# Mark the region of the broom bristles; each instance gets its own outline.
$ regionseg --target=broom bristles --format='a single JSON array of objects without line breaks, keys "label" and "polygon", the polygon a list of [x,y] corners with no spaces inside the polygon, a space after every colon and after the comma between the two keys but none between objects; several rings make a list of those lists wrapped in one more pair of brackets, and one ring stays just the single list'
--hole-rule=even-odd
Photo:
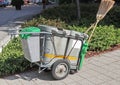
[{"label": "broom bristles", "polygon": [[99,20],[103,19],[108,12],[113,6],[115,2],[116,1],[110,0],[102,0],[100,4],[99,9],[97,13],[96,19]]}]

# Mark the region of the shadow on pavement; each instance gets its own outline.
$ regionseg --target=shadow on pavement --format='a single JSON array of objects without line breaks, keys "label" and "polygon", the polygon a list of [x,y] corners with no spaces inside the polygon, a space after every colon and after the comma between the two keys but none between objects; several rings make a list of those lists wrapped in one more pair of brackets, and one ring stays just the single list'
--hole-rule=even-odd
[{"label": "shadow on pavement", "polygon": [[34,80],[38,80],[36,79],[41,80],[53,81],[54,80],[51,75],[51,72],[44,72],[38,73],[38,71],[30,71],[32,72],[27,72],[19,74],[18,74],[11,76],[6,77],[3,79],[12,80],[20,79],[28,81]]}]

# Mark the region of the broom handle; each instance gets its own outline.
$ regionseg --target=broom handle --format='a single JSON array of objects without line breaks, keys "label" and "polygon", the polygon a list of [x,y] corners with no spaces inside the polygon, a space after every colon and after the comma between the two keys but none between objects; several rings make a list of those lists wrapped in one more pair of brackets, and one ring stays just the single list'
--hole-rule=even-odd
[{"label": "broom handle", "polygon": [[93,23],[85,32],[86,34],[94,27],[95,23]]},{"label": "broom handle", "polygon": [[99,21],[100,20],[97,20],[94,25],[94,27],[90,36],[88,40],[88,44],[90,42],[94,32]]}]

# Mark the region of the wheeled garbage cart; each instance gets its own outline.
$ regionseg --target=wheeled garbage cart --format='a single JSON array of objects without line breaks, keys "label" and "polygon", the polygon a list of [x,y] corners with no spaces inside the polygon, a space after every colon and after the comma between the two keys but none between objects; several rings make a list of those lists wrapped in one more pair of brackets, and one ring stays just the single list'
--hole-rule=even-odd
[{"label": "wheeled garbage cart", "polygon": [[39,72],[44,71],[51,70],[51,71],[53,78],[58,80],[61,79],[65,78],[69,73],[72,70],[76,71],[79,70],[81,60],[81,51],[84,43],[88,36],[86,34],[77,32],[75,31],[65,30],[61,30],[55,27],[43,25],[39,25],[38,27],[29,27],[22,30],[21,29],[20,35],[22,39],[22,45],[24,53],[25,58],[32,63],[34,63],[38,65],[39,67]]}]

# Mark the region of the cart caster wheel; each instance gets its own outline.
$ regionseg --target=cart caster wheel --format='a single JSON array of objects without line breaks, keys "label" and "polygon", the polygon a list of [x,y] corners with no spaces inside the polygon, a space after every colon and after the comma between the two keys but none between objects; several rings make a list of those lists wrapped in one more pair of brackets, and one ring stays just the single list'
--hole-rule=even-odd
[{"label": "cart caster wheel", "polygon": [[75,70],[70,70],[70,74],[74,74],[78,72]]},{"label": "cart caster wheel", "polygon": [[63,60],[59,60],[57,61],[53,64],[52,71],[52,75],[54,79],[58,80],[63,79],[68,76],[70,70],[70,66],[68,62],[69,61]]}]

